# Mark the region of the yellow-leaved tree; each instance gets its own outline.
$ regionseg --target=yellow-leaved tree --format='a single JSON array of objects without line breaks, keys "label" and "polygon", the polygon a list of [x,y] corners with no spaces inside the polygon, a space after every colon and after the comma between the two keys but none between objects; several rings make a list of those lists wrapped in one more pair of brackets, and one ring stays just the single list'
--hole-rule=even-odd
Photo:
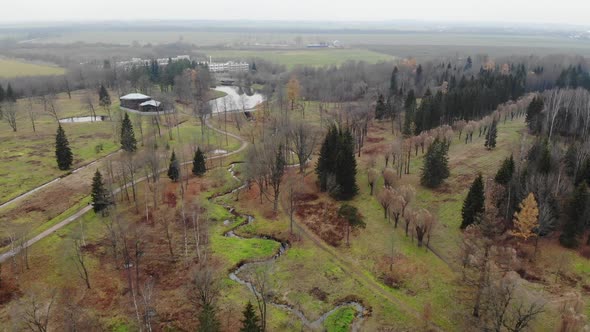
[{"label": "yellow-leaved tree", "polygon": [[539,212],[538,205],[533,193],[531,191],[527,196],[519,205],[520,211],[515,213],[513,222],[514,228],[511,232],[512,235],[525,241],[531,237],[536,237],[537,241],[535,241],[535,255],[538,242]]}]

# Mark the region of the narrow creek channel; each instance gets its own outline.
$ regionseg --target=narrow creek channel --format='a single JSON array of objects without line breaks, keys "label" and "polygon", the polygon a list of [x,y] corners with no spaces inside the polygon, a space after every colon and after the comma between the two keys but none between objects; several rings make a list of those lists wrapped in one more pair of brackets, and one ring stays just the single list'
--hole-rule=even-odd
[{"label": "narrow creek channel", "polygon": [[[307,329],[319,330],[323,329],[322,325],[327,318],[338,310],[345,307],[351,307],[357,312],[350,328],[352,332],[361,331],[361,326],[364,319],[365,308],[361,303],[353,301],[342,303],[335,306],[330,310],[321,315],[318,319],[312,321],[306,317],[302,311],[288,304],[274,302],[271,298],[268,304],[296,315]],[[254,236],[248,238],[256,238],[274,241],[279,243],[279,247],[276,253],[272,256],[266,259],[243,263],[238,265],[231,270],[229,274],[230,279],[240,284],[245,286],[253,293],[260,295],[253,283],[240,276],[242,272],[255,265],[272,264],[289,250],[289,243],[273,238],[266,236]],[[240,185],[234,189],[221,193],[209,197],[209,201],[222,206],[229,211],[234,221],[242,217],[245,221],[225,232],[223,236],[241,239],[247,239],[236,234],[236,230],[255,222],[255,217],[238,212],[234,207],[223,203],[216,203],[215,200],[225,196],[233,194],[245,188],[248,183],[243,183],[235,174],[234,166],[238,163],[232,163],[227,170],[231,175]]]}]

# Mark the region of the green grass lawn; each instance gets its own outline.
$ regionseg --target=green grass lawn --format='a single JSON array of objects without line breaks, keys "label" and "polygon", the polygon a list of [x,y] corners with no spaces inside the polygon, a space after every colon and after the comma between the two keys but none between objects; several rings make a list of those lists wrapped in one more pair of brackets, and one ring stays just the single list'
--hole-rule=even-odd
[{"label": "green grass lawn", "polygon": [[[21,126],[15,134],[4,121],[0,125],[0,201],[5,201],[68,172],[58,170],[56,162],[54,148],[57,125],[55,120],[47,118],[40,118],[36,124],[36,132],[32,131],[31,127],[25,124],[25,119],[21,119]],[[113,140],[113,129],[110,123],[106,122],[102,123],[97,122],[93,123],[70,123],[62,125],[67,135],[74,157],[73,169],[117,150],[120,145]],[[103,148],[97,151],[97,146],[101,146]]]},{"label": "green grass lawn", "polygon": [[65,73],[65,69],[59,67],[25,62],[17,60],[7,59],[0,59],[0,78],[10,78],[22,76],[35,76],[58,75],[62,75]]},{"label": "green grass lawn", "polygon": [[217,59],[240,60],[249,61],[256,58],[260,58],[277,63],[285,65],[289,69],[299,65],[315,66],[334,65],[339,65],[348,60],[359,61],[365,61],[371,63],[375,63],[381,61],[389,61],[394,59],[394,57],[387,55],[363,49],[306,49],[304,50],[261,50],[253,51],[233,50],[207,51],[207,55]]}]

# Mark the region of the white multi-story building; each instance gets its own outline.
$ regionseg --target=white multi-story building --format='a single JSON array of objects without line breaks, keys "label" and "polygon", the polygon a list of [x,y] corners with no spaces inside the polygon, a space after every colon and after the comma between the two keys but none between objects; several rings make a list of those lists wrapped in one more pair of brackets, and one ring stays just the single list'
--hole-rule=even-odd
[{"label": "white multi-story building", "polygon": [[[122,61],[117,63],[118,66],[126,67],[137,66],[150,65],[150,64],[152,60],[150,59],[132,58],[131,60],[127,61]],[[180,60],[189,60],[190,62],[190,56],[188,55],[179,55],[179,56],[168,58],[160,58],[156,59],[157,62],[159,66],[164,66],[168,65],[170,60],[173,62]]]},{"label": "white multi-story building", "polygon": [[210,61],[206,63],[208,67],[210,72],[245,72],[249,70],[249,64],[245,62],[238,62],[230,61],[223,63],[213,62],[210,57]]}]

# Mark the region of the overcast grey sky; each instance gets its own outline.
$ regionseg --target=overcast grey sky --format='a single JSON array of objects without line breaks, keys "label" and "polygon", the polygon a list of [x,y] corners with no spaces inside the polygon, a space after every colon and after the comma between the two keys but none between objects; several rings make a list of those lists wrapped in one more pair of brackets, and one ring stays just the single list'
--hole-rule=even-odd
[{"label": "overcast grey sky", "polygon": [[180,19],[210,19],[214,20],[233,19],[274,20],[390,20],[401,19],[424,20],[506,22],[529,22],[590,25],[590,0],[493,0],[487,1],[471,0],[307,0],[166,0],[19,0],[5,2],[0,13],[0,22],[29,21],[96,20]]}]

